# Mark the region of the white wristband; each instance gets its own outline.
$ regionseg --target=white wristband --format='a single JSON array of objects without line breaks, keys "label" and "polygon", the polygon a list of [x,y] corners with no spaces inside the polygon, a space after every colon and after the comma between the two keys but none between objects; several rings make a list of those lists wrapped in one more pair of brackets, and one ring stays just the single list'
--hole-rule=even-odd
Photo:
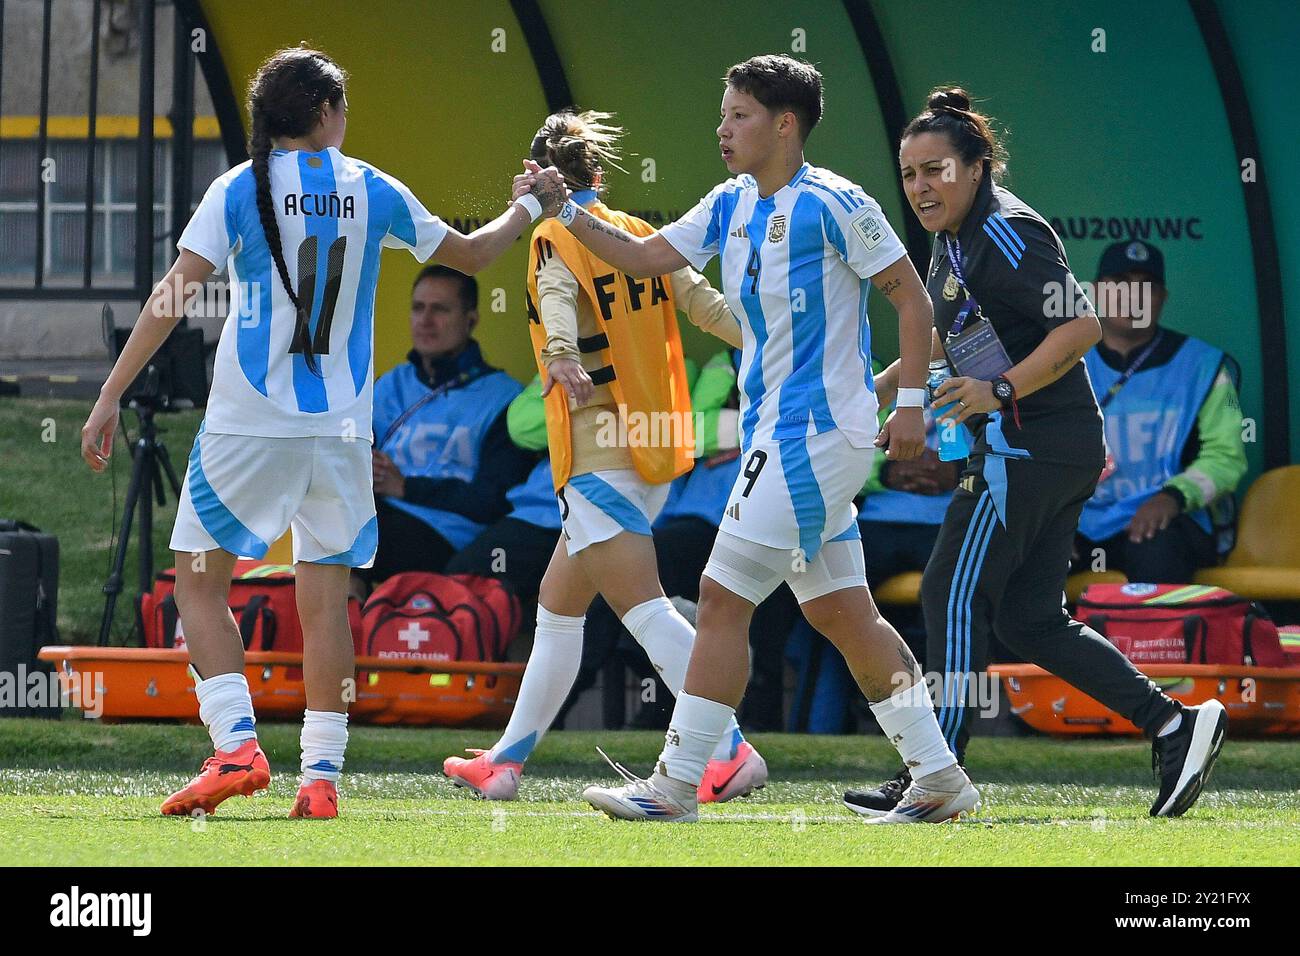
[{"label": "white wristband", "polygon": [[924,408],[926,401],[926,388],[897,388],[896,408]]},{"label": "white wristband", "polygon": [[570,199],[565,204],[561,209],[556,218],[566,227],[570,226],[574,220],[581,207]]},{"label": "white wristband", "polygon": [[541,204],[535,196],[530,193],[525,193],[513,201],[526,210],[530,216],[531,221],[535,222],[543,213],[543,209]]}]

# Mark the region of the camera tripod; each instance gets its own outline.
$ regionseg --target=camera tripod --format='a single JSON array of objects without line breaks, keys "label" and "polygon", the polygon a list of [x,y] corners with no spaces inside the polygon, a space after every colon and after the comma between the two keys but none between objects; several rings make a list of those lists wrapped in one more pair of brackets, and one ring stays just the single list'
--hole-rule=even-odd
[{"label": "camera tripod", "polygon": [[[159,507],[165,504],[164,473],[176,498],[180,499],[180,486],[167,449],[158,435],[154,419],[157,409],[154,399],[136,398],[128,406],[136,411],[140,422],[140,432],[132,447],[132,471],[127,491],[120,537],[109,576],[102,588],[106,598],[98,642],[100,646],[107,646],[117,599],[122,590],[123,574],[133,521],[139,504],[139,594],[151,591],[153,584],[153,509],[155,497]],[[137,629],[141,623],[137,614]]]}]

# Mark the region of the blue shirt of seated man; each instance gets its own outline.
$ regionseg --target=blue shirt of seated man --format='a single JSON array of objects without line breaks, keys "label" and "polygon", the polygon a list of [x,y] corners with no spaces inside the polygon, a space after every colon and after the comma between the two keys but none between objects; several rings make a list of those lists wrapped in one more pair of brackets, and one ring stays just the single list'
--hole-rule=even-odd
[{"label": "blue shirt of seated man", "polygon": [[533,457],[510,441],[505,412],[522,387],[506,373],[487,364],[472,333],[478,319],[476,280],[443,266],[429,266],[418,275],[412,289],[411,319],[412,348],[405,362],[377,380],[374,395],[374,486],[379,517],[379,547],[371,581],[407,570],[441,571],[449,557],[509,510],[506,492],[529,475]]}]

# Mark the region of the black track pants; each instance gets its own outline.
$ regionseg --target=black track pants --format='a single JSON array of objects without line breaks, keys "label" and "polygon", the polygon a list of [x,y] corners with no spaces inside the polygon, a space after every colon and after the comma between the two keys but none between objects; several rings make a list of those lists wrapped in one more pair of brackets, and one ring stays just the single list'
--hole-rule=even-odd
[{"label": "black track pants", "polygon": [[968,719],[975,679],[986,667],[991,633],[1024,659],[1045,668],[1133,722],[1151,737],[1179,708],[1100,634],[1069,616],[1064,606],[1064,587],[1081,509],[1094,491],[1098,474],[1094,469],[978,454],[972,455],[954,496],[922,580],[922,605],[927,634],[927,670],[944,675],[938,690],[940,727],[957,757],[962,760],[969,736]]}]

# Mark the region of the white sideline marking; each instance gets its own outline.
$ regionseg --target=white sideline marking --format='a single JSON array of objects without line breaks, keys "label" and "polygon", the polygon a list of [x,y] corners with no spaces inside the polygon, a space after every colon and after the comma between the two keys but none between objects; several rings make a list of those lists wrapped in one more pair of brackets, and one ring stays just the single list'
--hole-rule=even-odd
[{"label": "white sideline marking", "polygon": [[[796,818],[790,813],[729,813],[711,814],[699,816],[700,823],[752,822],[793,822]],[[605,819],[607,815],[598,811],[527,811],[507,810],[508,817]],[[842,815],[803,815],[796,819],[803,823],[857,823],[859,816],[847,811]],[[465,816],[465,811],[436,808],[425,808],[414,811],[420,814],[447,816]],[[473,806],[466,809],[473,813]],[[482,801],[489,804],[494,801]],[[495,801],[498,805],[503,801]]]}]

